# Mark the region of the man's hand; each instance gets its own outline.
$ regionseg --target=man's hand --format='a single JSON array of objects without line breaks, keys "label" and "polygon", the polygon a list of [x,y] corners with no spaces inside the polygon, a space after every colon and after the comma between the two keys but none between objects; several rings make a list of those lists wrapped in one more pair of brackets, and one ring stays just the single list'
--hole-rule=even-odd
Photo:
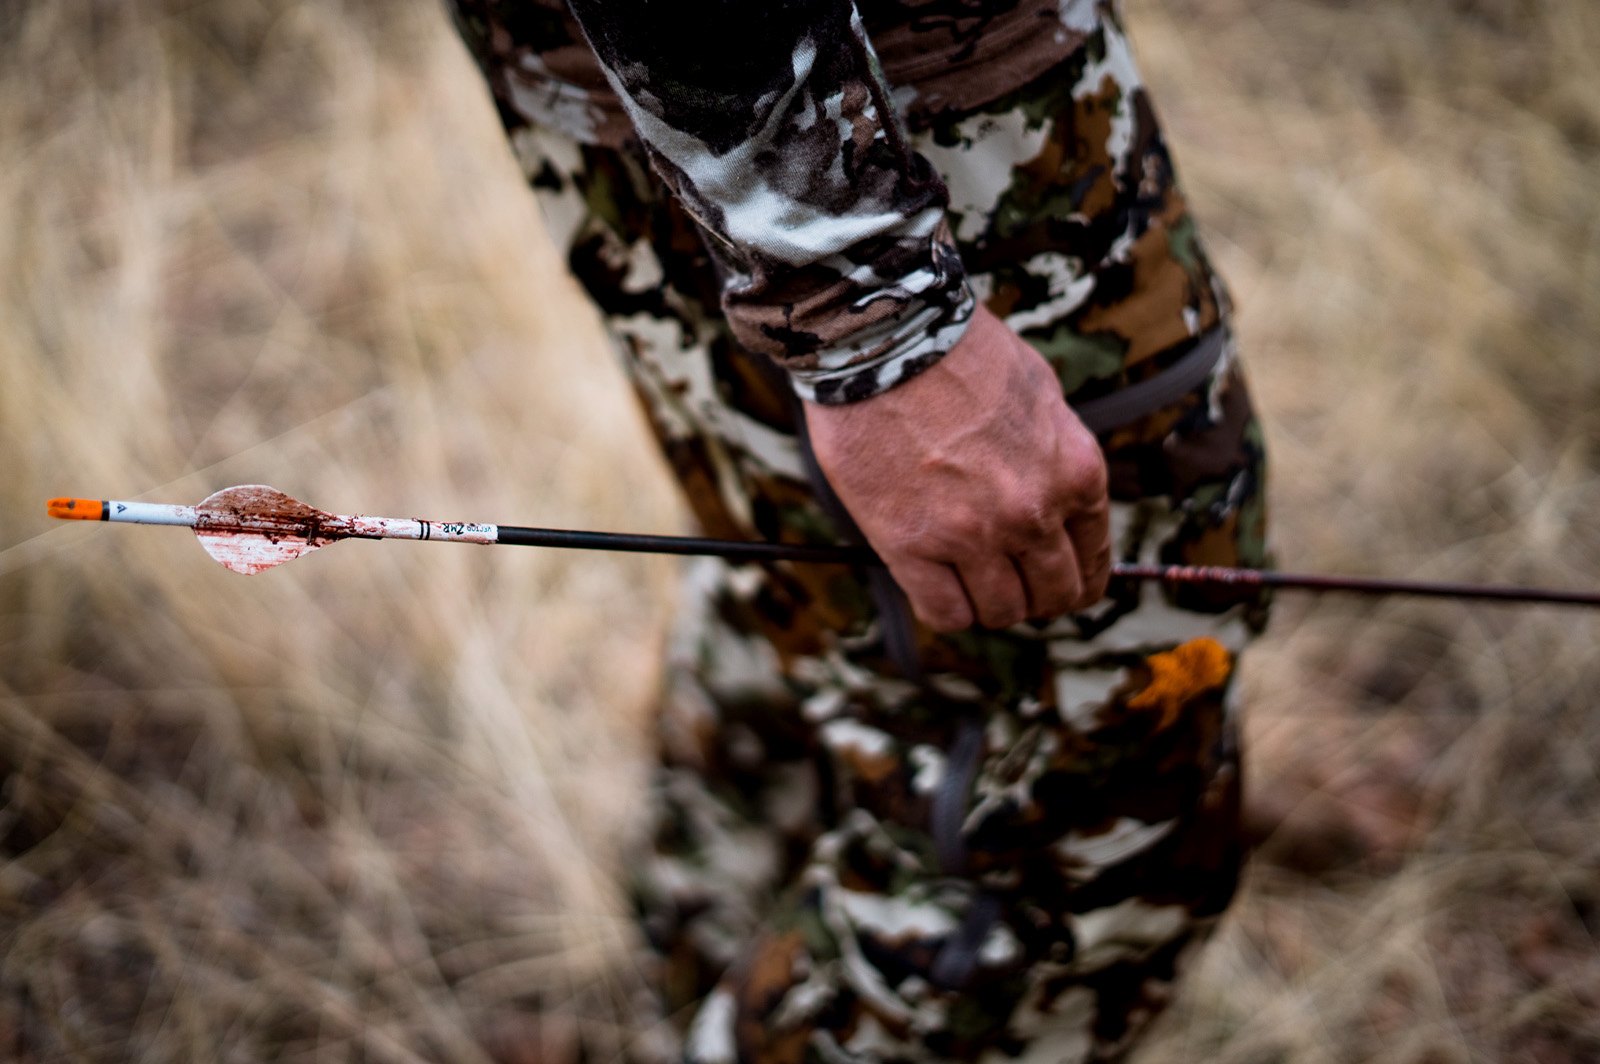
[{"label": "man's hand", "polygon": [[1096,441],[1064,402],[1055,375],[1039,354],[980,303],[966,334],[936,365],[906,383],[871,399],[843,406],[805,405],[812,443],[821,468],[869,541],[907,594],[918,617],[935,630],[956,631],[975,623],[998,629],[1029,619],[1048,619],[1090,605],[1104,595],[1110,569],[1109,510],[1105,464]]}]

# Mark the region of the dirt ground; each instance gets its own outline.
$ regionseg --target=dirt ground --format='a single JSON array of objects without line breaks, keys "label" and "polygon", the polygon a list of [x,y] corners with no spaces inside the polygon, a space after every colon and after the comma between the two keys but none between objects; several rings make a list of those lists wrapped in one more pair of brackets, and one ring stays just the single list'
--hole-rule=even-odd
[{"label": "dirt ground", "polygon": [[[685,523],[589,311],[548,245],[471,66],[433,0],[13,0],[0,6],[0,943],[0,1058],[24,1061],[447,1061],[566,1064],[614,1057],[640,986],[609,868],[640,791],[643,728],[671,598],[673,566],[659,559],[350,542],[250,580],[213,566],[183,532],[49,523],[42,501],[63,494],[191,503],[230,483],[269,483],[327,509],[573,527],[675,531]],[[1243,345],[1268,428],[1277,559],[1283,568],[1594,587],[1600,584],[1600,6],[1589,0],[1128,0],[1130,27],[1210,249],[1235,290]],[[1138,1062],[1575,1062],[1600,1060],[1600,620],[1576,610],[1286,596],[1246,666],[1251,829],[1260,847],[1239,901]]]}]

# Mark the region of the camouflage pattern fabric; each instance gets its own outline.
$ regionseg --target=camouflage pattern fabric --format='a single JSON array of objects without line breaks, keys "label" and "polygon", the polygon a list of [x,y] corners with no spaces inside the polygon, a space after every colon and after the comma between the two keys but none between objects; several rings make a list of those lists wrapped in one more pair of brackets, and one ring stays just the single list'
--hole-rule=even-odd
[{"label": "camouflage pattern fabric", "polygon": [[[945,192],[926,159],[910,150],[863,17],[848,0],[788,0],[770,5],[710,0],[669,4],[644,0],[573,0],[572,11],[593,43],[607,85],[662,180],[707,235],[722,276],[721,309],[744,350],[771,358],[789,370],[798,394],[821,403],[844,403],[874,396],[928,368],[960,340],[975,305],[944,218]],[[1081,0],[1058,4],[1010,2],[955,6],[969,24],[935,4],[878,4],[886,42],[906,67],[944,76],[913,95],[924,103],[938,98],[948,113],[951,87],[969,81],[995,93],[994,71],[1014,69],[1007,51],[1018,51],[1041,69],[1078,49],[1099,21],[1094,4]],[[496,86],[509,108],[528,108],[527,119],[559,117],[559,108],[539,105],[544,98],[578,100],[584,90],[553,84],[546,53],[565,56],[572,29],[542,6],[537,31],[520,47],[513,29],[526,26],[529,8],[490,4],[476,19],[480,51],[498,59]],[[929,27],[898,44],[902,22]],[[608,109],[580,130],[611,128]],[[951,71],[952,64],[991,75],[964,79]],[[544,81],[545,92],[528,92],[529,74]],[[917,46],[948,38],[931,56]]]},{"label": "camouflage pattern fabric", "polygon": [[[1117,1060],[1165,1005],[1186,959],[1229,903],[1243,854],[1238,831],[1240,766],[1230,688],[1237,654],[1265,622],[1266,602],[1245,592],[1118,585],[1093,609],[1049,623],[940,635],[916,628],[913,668],[896,667],[888,638],[897,625],[864,573],[840,567],[730,565],[710,559],[691,566],[659,718],[660,748],[647,842],[630,868],[642,926],[658,954],[663,1008],[684,1033],[683,1058],[698,1064],[979,1060]],[[929,116],[904,141],[946,187],[942,222],[973,291],[1046,355],[1070,400],[1092,399],[1157,375],[1228,321],[1227,299],[1199,244],[1115,11],[1102,8],[1077,47],[1018,87]],[[639,149],[581,142],[499,97],[509,134],[571,267],[603,313],[656,435],[702,526],[713,535],[807,543],[834,543],[847,534],[811,482],[792,385],[723,313],[726,256]],[[1119,560],[1257,566],[1266,564],[1262,439],[1230,340],[1218,365],[1193,393],[1100,436],[1111,473],[1114,549]],[[461,0],[464,27],[494,86],[506,83],[500,59],[524,48],[497,4]]]},{"label": "camouflage pattern fabric", "polygon": [[[887,83],[893,86],[897,112],[909,128],[920,131],[941,114],[969,112],[1025,85],[1075,52],[1099,22],[1096,0],[860,0],[855,6]],[[469,44],[474,47],[496,94],[518,118],[564,134],[579,143],[616,148],[637,146],[637,137],[578,20],[564,0],[462,0],[453,7]],[[701,25],[718,25],[722,41],[732,38],[726,17],[756,17],[740,26],[739,49],[747,48],[752,36],[770,38],[774,29],[765,23],[766,13],[793,3],[705,5],[705,0],[686,0],[672,8],[679,16],[666,19],[664,42],[676,42],[687,32],[691,48],[705,45],[693,37]],[[630,20],[645,12],[636,5],[619,9],[613,21]],[[715,46],[710,57],[719,64],[735,60],[730,49]]]}]

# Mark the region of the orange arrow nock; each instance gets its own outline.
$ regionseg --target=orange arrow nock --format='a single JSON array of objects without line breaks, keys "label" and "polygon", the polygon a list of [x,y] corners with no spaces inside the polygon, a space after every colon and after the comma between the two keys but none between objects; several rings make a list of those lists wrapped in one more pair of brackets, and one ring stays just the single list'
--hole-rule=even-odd
[{"label": "orange arrow nock", "polygon": [[95,521],[101,520],[104,515],[104,506],[101,500],[74,498],[55,498],[48,501],[48,516],[61,519]]}]

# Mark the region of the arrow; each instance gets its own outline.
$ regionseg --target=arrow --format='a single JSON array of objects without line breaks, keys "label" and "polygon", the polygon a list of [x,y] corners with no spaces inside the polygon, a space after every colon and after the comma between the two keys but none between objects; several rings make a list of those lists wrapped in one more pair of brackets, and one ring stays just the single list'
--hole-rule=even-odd
[{"label": "arrow", "polygon": [[[813,546],[689,537],[614,533],[332,514],[316,509],[264,484],[223,488],[196,506],[68,498],[49,500],[48,516],[65,519],[191,527],[209,556],[231,570],[251,576],[343,539],[400,539],[587,549],[684,555],[712,555],[745,562],[785,561],[827,564],[882,565],[871,549],[858,546]],[[1386,595],[1399,594],[1498,601],[1600,606],[1600,592],[1338,576],[1207,566],[1167,566],[1118,563],[1112,566],[1112,577],[1128,580],[1248,588],[1276,588]]]}]

